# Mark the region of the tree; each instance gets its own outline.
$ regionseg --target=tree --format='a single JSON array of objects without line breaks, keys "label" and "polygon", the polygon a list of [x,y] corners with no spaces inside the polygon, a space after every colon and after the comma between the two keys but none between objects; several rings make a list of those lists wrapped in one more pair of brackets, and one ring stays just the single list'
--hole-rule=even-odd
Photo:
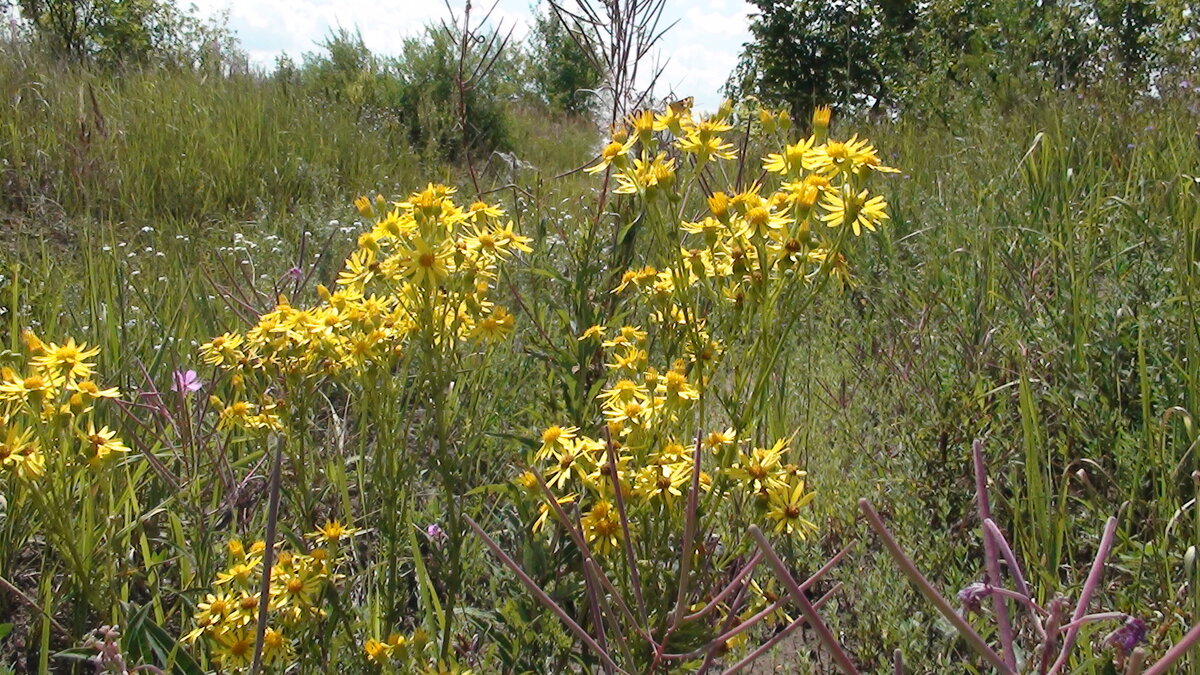
[{"label": "tree", "polygon": [[[736,96],[756,95],[762,100],[788,104],[795,115],[805,116],[815,105],[835,103],[847,108],[876,104],[886,96],[887,81],[883,63],[874,50],[883,26],[879,4],[863,0],[843,0],[839,2],[825,2],[818,0],[749,0],[758,10],[751,20],[750,29],[753,40],[745,45],[740,63],[727,88]],[[898,20],[907,10],[902,9],[894,15]],[[887,5],[901,5],[905,2],[891,2]]]},{"label": "tree", "polygon": [[530,38],[533,78],[537,93],[552,107],[574,114],[584,114],[590,110],[597,99],[595,91],[603,81],[604,74],[597,66],[598,60],[586,52],[579,42],[572,35],[561,14],[552,8],[548,10],[544,8],[537,13]]},{"label": "tree", "polygon": [[165,0],[15,0],[20,16],[47,50],[57,56],[80,62],[95,62],[104,65],[157,62],[183,66],[205,65],[215,55],[220,58],[239,57],[236,42],[221,19],[204,21],[192,11],[184,12]]}]

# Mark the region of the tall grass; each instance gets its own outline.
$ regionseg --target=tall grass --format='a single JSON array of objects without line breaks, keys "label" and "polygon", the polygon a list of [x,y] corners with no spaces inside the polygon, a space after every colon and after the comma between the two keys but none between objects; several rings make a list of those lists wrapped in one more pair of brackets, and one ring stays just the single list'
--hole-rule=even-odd
[{"label": "tall grass", "polygon": [[[290,213],[304,205],[347,202],[347,196],[375,189],[397,194],[421,180],[442,177],[452,170],[438,156],[409,149],[411,126],[404,110],[390,110],[328,98],[292,79],[249,73],[226,74],[151,66],[112,73],[54,61],[18,42],[12,42],[0,66],[0,178],[0,209],[16,214],[86,215],[105,221],[207,220]],[[543,113],[538,114],[574,142],[591,133],[587,123]],[[512,172],[513,162],[486,156],[474,160],[495,165],[495,172]],[[513,135],[546,139],[543,133],[531,134],[518,119],[511,124]],[[553,174],[572,168],[560,160],[540,169]],[[539,110],[526,104],[516,110]]]}]

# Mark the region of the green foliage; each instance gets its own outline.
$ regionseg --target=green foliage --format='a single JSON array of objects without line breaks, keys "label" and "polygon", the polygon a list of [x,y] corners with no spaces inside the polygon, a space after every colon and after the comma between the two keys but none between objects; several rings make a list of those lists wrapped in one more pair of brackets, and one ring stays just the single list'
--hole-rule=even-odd
[{"label": "green foliage", "polygon": [[21,18],[29,25],[40,42],[54,55],[82,62],[95,62],[109,67],[118,64],[155,62],[189,66],[212,63],[214,59],[238,58],[232,36],[221,20],[203,20],[193,11],[181,11],[172,3],[161,0],[17,0]]},{"label": "green foliage", "polygon": [[569,27],[565,24],[561,15],[552,9],[544,9],[536,15],[530,40],[532,78],[540,97],[552,107],[573,114],[584,114],[590,111],[596,102],[596,90],[602,82],[604,75],[595,56],[587,53],[581,43],[572,37]]},{"label": "green foliage", "polygon": [[882,100],[887,85],[874,51],[880,37],[878,18],[881,12],[875,3],[859,0],[834,4],[804,0],[790,4],[776,0],[755,0],[754,4],[759,10],[749,27],[754,40],[747,44],[740,63],[728,86],[733,95],[753,93],[764,99],[788,104],[795,115],[819,105],[837,102],[845,106],[860,105],[869,97]]},{"label": "green foliage", "polygon": [[[458,107],[461,45],[456,36],[443,28],[430,26],[421,35],[405,39],[398,57],[386,58],[371,53],[358,33],[339,28],[325,39],[322,52],[305,54],[298,70],[285,60],[276,71],[276,78],[296,82],[310,95],[319,96],[335,104],[349,106],[360,116],[388,126],[400,126],[406,130],[409,145],[426,157],[438,159],[458,159],[465,153],[478,155],[508,148],[505,103],[517,96],[519,78],[515,58],[504,53],[479,81],[471,83],[462,91],[466,126],[463,130]],[[467,46],[461,77],[468,78],[481,58],[478,42],[471,40]],[[490,40],[494,33],[487,33],[483,39]]]},{"label": "green foliage", "polygon": [[947,98],[993,100],[1035,82],[1050,82],[1061,88],[1096,82],[1112,74],[1138,90],[1164,75],[1176,77],[1196,66],[1194,47],[1200,37],[1196,14],[1177,2],[1153,3],[1146,0],[1073,0],[1045,3],[1004,0],[986,3],[939,0],[933,2],[842,0],[837,2],[754,0],[757,11],[751,22],[752,41],[745,46],[739,66],[726,87],[733,93],[788,103],[797,112],[821,103],[835,103],[843,110],[900,108],[918,115],[943,113]]}]

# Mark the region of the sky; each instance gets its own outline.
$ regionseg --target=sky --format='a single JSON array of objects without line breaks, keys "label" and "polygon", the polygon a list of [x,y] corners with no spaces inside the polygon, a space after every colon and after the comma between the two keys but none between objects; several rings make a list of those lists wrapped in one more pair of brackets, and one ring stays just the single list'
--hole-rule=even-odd
[{"label": "sky", "polygon": [[[183,0],[196,5],[201,15],[209,16],[227,10],[230,28],[234,30],[253,63],[271,69],[277,56],[286,53],[296,60],[305,52],[315,51],[331,28],[359,29],[367,48],[384,55],[397,53],[403,38],[418,34],[426,24],[448,18],[449,12],[443,0]],[[665,65],[658,95],[695,96],[697,109],[714,110],[720,102],[719,90],[735,66],[743,43],[749,40],[748,15],[752,8],[742,0],[665,0],[662,26],[678,21],[663,38],[657,57]],[[513,29],[514,39],[526,37],[537,0],[499,0],[491,21]],[[495,0],[473,2],[473,16],[480,16]],[[457,13],[462,11],[463,0],[450,0]]]}]

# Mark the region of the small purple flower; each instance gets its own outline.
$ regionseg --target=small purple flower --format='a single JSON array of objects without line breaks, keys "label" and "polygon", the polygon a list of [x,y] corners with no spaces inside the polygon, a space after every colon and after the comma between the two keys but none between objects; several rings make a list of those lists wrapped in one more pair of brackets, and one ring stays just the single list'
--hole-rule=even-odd
[{"label": "small purple flower", "polygon": [[1128,616],[1124,624],[1109,634],[1104,643],[1114,646],[1126,653],[1131,651],[1146,639],[1148,628],[1146,624],[1142,619],[1132,616]]},{"label": "small purple flower", "polygon": [[177,370],[173,375],[172,391],[186,395],[199,390],[203,384],[198,377],[196,371],[192,370],[183,371]]},{"label": "small purple flower", "polygon": [[1192,88],[1192,84],[1189,79],[1184,79],[1180,81],[1178,86],[1183,89],[1188,89]]},{"label": "small purple flower", "polygon": [[447,535],[442,527],[435,523],[428,525],[425,529],[425,533],[428,538],[436,544],[441,544],[446,540]]},{"label": "small purple flower", "polygon": [[294,281],[299,281],[303,279],[303,271],[298,267],[294,266],[289,269],[285,276]]},{"label": "small purple flower", "polygon": [[975,582],[965,587],[958,592],[958,597],[966,613],[982,613],[982,602],[989,594],[989,589],[987,585],[981,582]]}]

